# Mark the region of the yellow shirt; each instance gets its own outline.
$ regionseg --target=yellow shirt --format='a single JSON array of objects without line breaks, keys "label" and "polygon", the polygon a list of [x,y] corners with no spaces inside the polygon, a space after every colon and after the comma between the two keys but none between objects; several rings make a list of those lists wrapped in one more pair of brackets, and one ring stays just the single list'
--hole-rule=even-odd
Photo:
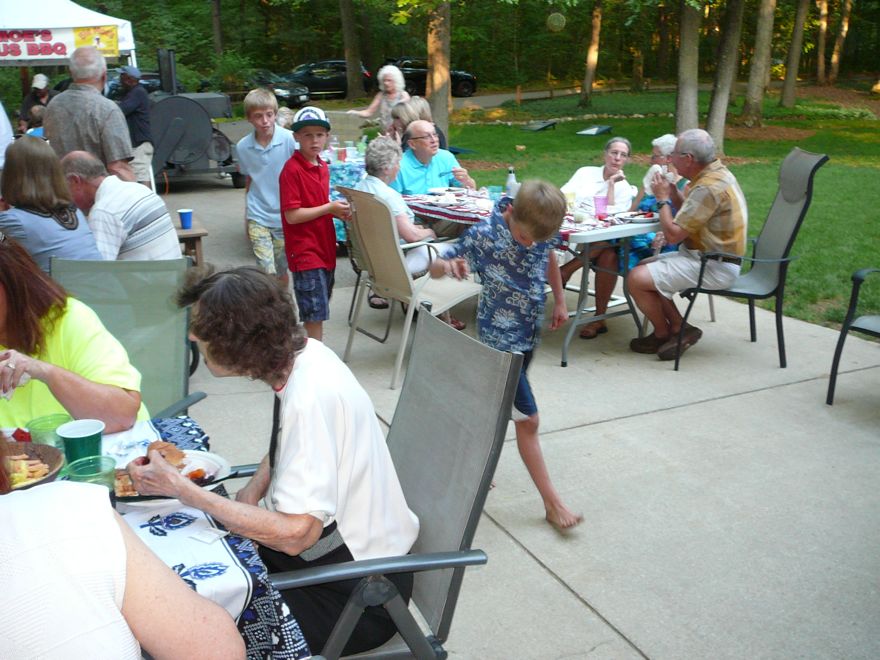
[{"label": "yellow shirt", "polygon": [[[96,383],[117,386],[127,390],[140,391],[141,376],[138,370],[130,364],[126,351],[116,338],[109,333],[96,315],[88,306],[73,298],[68,298],[66,310],[51,329],[45,328],[45,349],[34,358],[63,368]],[[15,389],[10,401],[0,397],[0,427],[6,428],[25,427],[30,420],[46,415],[66,412],[44,383],[32,379],[25,384]],[[149,413],[142,402],[136,419],[141,420],[149,419]]]},{"label": "yellow shirt", "polygon": [[675,223],[691,235],[684,240],[686,247],[704,252],[725,252],[743,256],[746,247],[748,216],[747,204],[741,189],[733,174],[717,160],[709,164],[691,181],[688,194],[681,208],[675,216]]}]

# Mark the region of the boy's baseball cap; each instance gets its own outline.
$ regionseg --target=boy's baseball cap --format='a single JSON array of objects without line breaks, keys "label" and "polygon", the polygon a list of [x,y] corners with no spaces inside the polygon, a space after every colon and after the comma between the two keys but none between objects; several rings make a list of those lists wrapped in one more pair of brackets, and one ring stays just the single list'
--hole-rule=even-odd
[{"label": "boy's baseball cap", "polygon": [[32,84],[32,88],[43,90],[48,86],[49,80],[47,76],[43,74],[39,73],[33,77]]},{"label": "boy's baseball cap", "polygon": [[312,106],[306,106],[297,111],[295,115],[291,130],[296,132],[307,126],[319,126],[328,130],[332,129],[328,121],[324,112],[319,108]]}]

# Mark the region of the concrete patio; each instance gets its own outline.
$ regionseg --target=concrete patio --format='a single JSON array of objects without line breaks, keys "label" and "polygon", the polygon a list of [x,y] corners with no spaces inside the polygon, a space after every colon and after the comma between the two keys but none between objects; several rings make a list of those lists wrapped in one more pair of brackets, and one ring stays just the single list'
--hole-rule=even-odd
[{"label": "concrete patio", "polygon": [[[562,537],[544,522],[542,505],[517,453],[512,426],[474,544],[489,554],[487,566],[468,570],[447,649],[458,658],[880,658],[880,492],[876,486],[880,466],[880,345],[851,337],[844,352],[834,407],[823,403],[837,331],[786,318],[788,369],[779,369],[772,313],[758,311],[758,343],[749,343],[747,307],[716,298],[717,323],[710,323],[705,299],[696,308],[694,322],[705,330],[704,338],[684,356],[680,373],[653,357],[631,353],[626,346],[635,329],[629,318],[612,319],[609,333],[589,342],[574,339],[567,369],[559,366],[562,332],[547,333],[529,372],[542,414],[542,442],[551,475],[566,500],[585,515],[585,523]],[[191,388],[207,391],[208,398],[190,411],[212,438],[212,448],[235,463],[258,461],[266,451],[271,420],[270,388],[244,379],[214,379],[202,365],[192,379]],[[204,245],[207,259],[219,267],[252,263],[243,227],[243,192],[211,176],[176,183],[166,199],[169,209],[191,207],[210,232]],[[400,314],[388,344],[382,346],[358,334],[349,366],[372,397],[381,420],[390,422],[399,392],[388,389]],[[325,327],[326,343],[341,355],[347,335],[346,315],[354,281],[347,260],[340,259],[331,320]],[[384,312],[369,310],[366,316],[377,328],[384,323]],[[472,321],[473,305],[456,314]]]}]

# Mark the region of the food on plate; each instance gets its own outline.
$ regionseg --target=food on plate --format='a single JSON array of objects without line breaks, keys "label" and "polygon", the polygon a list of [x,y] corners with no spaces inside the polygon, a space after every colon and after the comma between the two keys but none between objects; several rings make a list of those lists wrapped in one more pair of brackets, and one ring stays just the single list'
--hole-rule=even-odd
[{"label": "food on plate", "polygon": [[40,479],[46,476],[49,472],[49,466],[38,458],[31,458],[25,454],[7,456],[8,470],[10,477],[12,488],[20,487],[29,483]]},{"label": "food on plate", "polygon": [[18,442],[31,442],[31,437],[30,433],[26,430],[20,428],[16,428],[12,434],[12,439]]},{"label": "food on plate", "polygon": [[[165,441],[153,441],[147,448],[147,453],[154,450],[159,451],[163,458],[198,486],[205,486],[214,482],[216,475],[200,467],[187,472],[185,470],[187,463],[187,455],[173,444]],[[117,498],[134,497],[140,496],[133,486],[129,473],[124,469],[118,469],[116,473],[115,490]],[[148,456],[134,460],[148,462]]]},{"label": "food on plate", "polygon": [[133,497],[138,496],[138,492],[134,488],[130,475],[125,469],[117,469],[115,476],[115,484],[114,489],[116,497]]},{"label": "food on plate", "polygon": [[180,470],[183,467],[186,456],[176,445],[165,441],[153,441],[147,448],[147,455],[152,451],[158,451],[162,457],[172,465]]}]

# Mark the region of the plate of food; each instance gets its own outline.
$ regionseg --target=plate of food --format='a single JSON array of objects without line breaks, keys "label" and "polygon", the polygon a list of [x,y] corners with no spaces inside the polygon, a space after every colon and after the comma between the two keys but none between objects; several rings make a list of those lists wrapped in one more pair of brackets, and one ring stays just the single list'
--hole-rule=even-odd
[{"label": "plate of food", "polygon": [[63,453],[58,449],[50,445],[37,444],[29,442],[10,442],[7,451],[6,460],[13,490],[23,490],[37,485],[55,480],[64,462]]},{"label": "plate of food", "polygon": [[436,187],[427,189],[430,195],[446,195],[452,193],[454,194],[456,190],[463,190],[452,187]]},{"label": "plate of food", "polygon": [[[147,451],[156,450],[185,476],[198,485],[204,488],[211,488],[218,482],[232,475],[231,466],[226,459],[214,453],[196,450],[181,450],[171,443],[157,440],[148,446]],[[134,506],[166,503],[172,499],[162,496],[141,496],[135,489],[127,469],[117,469],[116,474],[115,492],[117,500]]]},{"label": "plate of food", "polygon": [[614,215],[617,219],[623,222],[638,223],[651,223],[659,221],[659,213],[648,211],[633,211],[631,212],[625,212]]},{"label": "plate of food", "polygon": [[431,203],[440,206],[451,206],[457,204],[458,202],[454,195],[448,194],[446,195],[439,196],[431,200]]}]

